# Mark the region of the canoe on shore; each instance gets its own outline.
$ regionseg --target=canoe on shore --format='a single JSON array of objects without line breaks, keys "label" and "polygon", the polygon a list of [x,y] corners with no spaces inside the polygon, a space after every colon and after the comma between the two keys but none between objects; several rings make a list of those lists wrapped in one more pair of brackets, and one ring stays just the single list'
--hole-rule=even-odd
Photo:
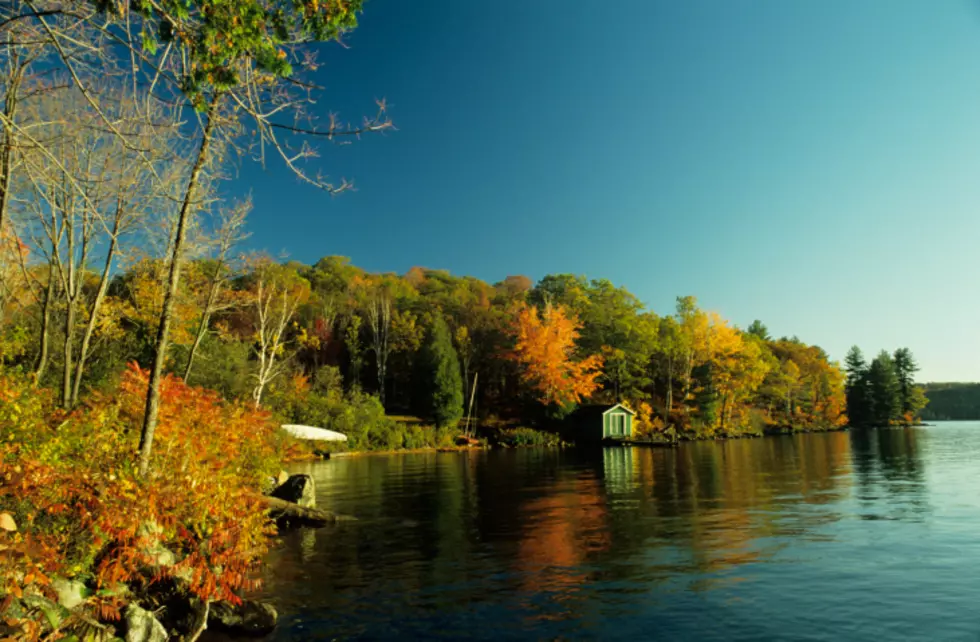
[{"label": "canoe on shore", "polygon": [[302,439],[318,441],[347,441],[347,436],[338,432],[326,429],[310,426],[291,424],[284,424],[281,428],[295,437]]}]

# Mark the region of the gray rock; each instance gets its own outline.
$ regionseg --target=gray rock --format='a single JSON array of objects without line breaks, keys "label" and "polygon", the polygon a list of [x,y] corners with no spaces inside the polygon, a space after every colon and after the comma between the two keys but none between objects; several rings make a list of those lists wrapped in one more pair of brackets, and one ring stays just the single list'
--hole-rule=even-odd
[{"label": "gray rock", "polygon": [[84,583],[76,580],[70,580],[59,577],[54,577],[51,582],[51,586],[57,595],[58,601],[63,607],[70,610],[82,603],[86,598],[89,592]]},{"label": "gray rock", "polygon": [[245,600],[240,606],[234,606],[228,603],[218,603],[211,605],[208,623],[209,627],[240,635],[255,636],[265,635],[273,631],[277,623],[278,617],[277,611],[271,605],[261,602]]},{"label": "gray rock", "polygon": [[152,614],[133,603],[126,608],[124,614],[126,629],[125,642],[167,642],[168,636],[166,629]]},{"label": "gray rock", "polygon": [[152,520],[142,523],[139,528],[138,534],[146,543],[141,552],[145,555],[151,568],[168,567],[173,566],[176,562],[176,555],[170,550],[165,547],[161,542],[163,535],[163,527]]},{"label": "gray rock", "polygon": [[310,475],[304,474],[296,474],[291,476],[271,493],[271,496],[290,502],[295,503],[302,507],[311,508],[315,507],[315,487],[313,479]]}]

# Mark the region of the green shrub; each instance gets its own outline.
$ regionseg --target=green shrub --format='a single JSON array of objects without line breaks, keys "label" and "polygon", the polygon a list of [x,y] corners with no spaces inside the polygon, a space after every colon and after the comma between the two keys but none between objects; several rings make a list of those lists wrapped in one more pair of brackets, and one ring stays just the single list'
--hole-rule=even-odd
[{"label": "green shrub", "polygon": [[550,432],[537,430],[525,427],[520,427],[516,428],[499,430],[496,434],[494,440],[496,444],[511,447],[546,446],[551,447],[562,445],[562,441],[558,434]]},{"label": "green shrub", "polygon": [[[341,378],[334,367],[320,369],[312,386],[303,376],[283,380],[270,388],[266,403],[282,422],[316,426],[339,432],[347,436],[348,440],[342,447],[346,450],[393,450],[451,446],[460,432],[454,427],[437,428],[401,423],[387,416],[377,396],[365,393],[357,389],[345,392],[342,387]],[[334,445],[324,444],[319,450],[329,451]]]}]

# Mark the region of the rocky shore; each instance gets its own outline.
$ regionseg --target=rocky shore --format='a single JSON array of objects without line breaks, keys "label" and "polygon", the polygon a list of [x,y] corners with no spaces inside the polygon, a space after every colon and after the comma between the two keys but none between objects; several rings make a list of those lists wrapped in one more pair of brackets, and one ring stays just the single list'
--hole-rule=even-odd
[{"label": "rocky shore", "polygon": [[[23,595],[19,610],[36,610],[44,615],[53,632],[70,626],[76,631],[81,621],[87,631],[86,640],[113,642],[195,642],[207,628],[236,636],[259,637],[274,631],[279,615],[272,605],[240,596],[239,602],[204,602],[192,597],[188,588],[193,578],[179,570],[176,553],[162,545],[163,526],[153,523],[144,523],[139,534],[146,544],[141,559],[153,561],[139,572],[145,579],[138,602],[131,587],[121,584],[113,589],[119,597],[132,599],[122,611],[121,618],[115,620],[108,614],[100,621],[83,615],[81,607],[95,595],[95,588],[84,581],[53,577],[50,584],[57,599],[40,595]],[[288,475],[282,472],[277,480],[270,480],[270,491],[263,497],[264,508],[275,521],[280,531],[296,528],[316,528],[352,518],[316,508],[314,480],[308,474]],[[0,640],[14,634],[0,620]],[[157,580],[164,574],[160,571],[169,571],[167,579]],[[6,528],[16,528],[16,524],[4,522]],[[13,612],[7,616],[20,617],[25,614]]]}]

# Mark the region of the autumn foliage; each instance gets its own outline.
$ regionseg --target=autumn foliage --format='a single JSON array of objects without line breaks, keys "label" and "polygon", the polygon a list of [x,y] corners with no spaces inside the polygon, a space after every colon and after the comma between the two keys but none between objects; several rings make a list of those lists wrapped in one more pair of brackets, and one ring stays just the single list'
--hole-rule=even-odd
[{"label": "autumn foliage", "polygon": [[514,325],[516,343],[512,357],[522,368],[521,377],[542,403],[561,405],[577,403],[593,394],[599,387],[597,380],[601,373],[603,359],[601,355],[591,355],[579,360],[575,359],[576,342],[581,326],[577,318],[560,305],[546,305],[541,314],[536,307],[524,305],[518,310]]},{"label": "autumn foliage", "polygon": [[136,435],[128,430],[142,411],[147,374],[133,365],[126,371],[116,394],[94,397],[89,404],[68,415],[48,408],[22,378],[0,374],[0,514],[7,513],[17,525],[17,530],[0,534],[0,615],[27,639],[37,639],[43,631],[42,622],[55,626],[43,607],[55,600],[52,584],[57,578],[82,580],[91,590],[82,609],[75,609],[59,627],[94,626],[91,622],[117,619],[125,602],[151,600],[155,588],[172,581],[193,597],[206,601],[237,601],[236,592],[254,585],[250,575],[265,549],[271,526],[260,504],[260,485],[277,461],[275,430],[266,413],[222,400],[213,392],[187,386],[173,376],[163,379],[163,402],[151,475],[140,479],[135,468]]}]

